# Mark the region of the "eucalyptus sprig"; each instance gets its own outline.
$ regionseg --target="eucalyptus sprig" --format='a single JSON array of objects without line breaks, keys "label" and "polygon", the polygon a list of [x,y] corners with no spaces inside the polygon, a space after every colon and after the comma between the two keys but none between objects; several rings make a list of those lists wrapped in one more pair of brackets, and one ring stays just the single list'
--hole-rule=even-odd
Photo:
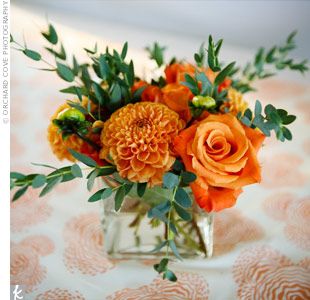
[{"label": "eucalyptus sprig", "polygon": [[233,87],[234,87],[241,92],[244,93],[255,90],[251,85],[255,80],[267,78],[276,75],[276,72],[285,69],[289,69],[294,71],[298,71],[303,74],[305,72],[309,70],[308,61],[304,60],[300,62],[296,62],[293,58],[289,57],[289,54],[296,48],[295,37],[298,31],[294,31],[287,37],[286,41],[283,45],[277,46],[273,46],[272,48],[268,49],[261,47],[256,54],[253,61],[246,64],[242,71],[241,79],[237,79],[233,81]]},{"label": "eucalyptus sprig", "polygon": [[273,105],[269,104],[264,108],[264,115],[261,103],[257,100],[255,104],[254,114],[249,108],[245,110],[244,114],[239,113],[237,117],[240,119],[243,124],[249,127],[253,128],[257,128],[261,130],[266,136],[270,136],[272,130],[275,132],[277,139],[283,142],[286,140],[292,140],[292,134],[290,130],[285,126],[290,124],[296,120],[296,115],[289,115],[287,111],[283,109],[276,109]]},{"label": "eucalyptus sprig", "polygon": [[[176,281],[177,278],[173,271],[169,269],[168,264],[172,260],[169,256],[169,249],[177,259],[182,260],[182,258],[177,248],[175,241],[175,236],[178,235],[177,224],[180,221],[189,221],[193,218],[189,210],[192,206],[192,201],[184,187],[196,180],[196,175],[190,172],[186,172],[182,163],[177,160],[173,167],[172,171],[165,174],[163,178],[163,188],[167,189],[171,191],[171,196],[168,200],[164,201],[152,208],[148,211],[148,217],[152,219],[156,219],[164,223],[166,227],[166,232],[165,240],[160,242],[156,248],[151,252],[157,252],[166,246],[166,254],[164,258],[162,258],[160,262],[154,265],[154,268],[158,273],[163,275],[163,279],[167,279],[171,281]],[[177,216],[179,220],[175,220],[174,216]]]},{"label": "eucalyptus sprig", "polygon": [[[73,180],[77,178],[82,178],[83,176],[82,170],[78,164],[72,164],[72,165],[59,168],[43,164],[34,164],[41,166],[53,169],[52,173],[46,174],[37,174],[37,173],[26,175],[21,173],[15,172],[10,172],[10,189],[19,188],[15,193],[12,200],[15,201],[19,198],[26,192],[29,187],[36,188],[34,189],[43,187],[39,195],[40,198],[48,193],[60,183],[61,183]],[[111,165],[106,165],[102,166],[98,165],[96,161],[89,157],[83,154],[77,152],[72,149],[68,149],[72,156],[87,166],[91,170],[87,177],[88,179],[87,186],[89,190],[92,188],[95,178],[99,176],[106,176],[114,173],[116,170],[115,166]]]}]

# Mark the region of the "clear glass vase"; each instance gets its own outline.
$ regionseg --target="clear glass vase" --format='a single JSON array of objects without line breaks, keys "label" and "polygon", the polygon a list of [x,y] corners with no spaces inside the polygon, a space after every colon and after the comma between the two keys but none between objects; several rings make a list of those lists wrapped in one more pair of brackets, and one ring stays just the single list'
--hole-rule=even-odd
[{"label": "clear glass vase", "polygon": [[[166,239],[167,229],[164,223],[155,219],[151,219],[147,217],[147,212],[150,208],[167,199],[169,191],[158,187],[151,189],[147,189],[142,199],[132,192],[125,198],[120,211],[116,212],[114,208],[114,198],[113,196],[103,201],[103,206],[102,223],[104,234],[104,248],[106,252],[111,258],[120,259],[154,259],[165,255],[166,251],[165,246],[160,252],[153,252],[156,246]],[[192,209],[192,220],[177,222],[176,227],[179,234],[175,238],[175,242],[182,257],[191,259],[198,258],[208,258],[212,256],[213,248],[213,223],[214,215],[211,213],[207,213],[194,205]]]}]

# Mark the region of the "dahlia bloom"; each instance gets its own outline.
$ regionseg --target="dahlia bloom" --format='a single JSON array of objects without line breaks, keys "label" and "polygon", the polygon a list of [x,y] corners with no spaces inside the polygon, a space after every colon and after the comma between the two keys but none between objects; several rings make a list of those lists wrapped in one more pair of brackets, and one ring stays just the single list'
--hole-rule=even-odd
[{"label": "dahlia bloom", "polygon": [[129,104],[113,113],[109,120],[105,122],[101,135],[102,149],[100,153],[100,158],[113,162],[116,166],[121,177],[126,178],[133,182],[148,182],[149,186],[157,185],[162,183],[163,174],[170,169],[176,159],[173,150],[173,140],[177,136],[179,131],[184,128],[185,124],[176,113],[163,104],[148,102],[140,102],[135,104]]}]

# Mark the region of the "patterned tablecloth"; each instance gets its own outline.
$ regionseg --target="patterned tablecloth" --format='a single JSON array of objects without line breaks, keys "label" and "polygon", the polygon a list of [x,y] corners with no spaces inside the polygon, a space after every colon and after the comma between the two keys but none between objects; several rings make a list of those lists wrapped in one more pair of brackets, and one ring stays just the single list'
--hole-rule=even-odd
[{"label": "patterned tablecloth", "polygon": [[[212,259],[201,262],[182,262],[174,264],[179,280],[176,284],[161,280],[148,263],[128,261],[117,262],[109,260],[103,250],[103,236],[100,224],[100,205],[86,202],[89,195],[82,180],[78,180],[61,185],[45,197],[39,199],[37,190],[32,190],[16,202],[11,204],[11,284],[23,284],[25,299],[86,299],[90,300],[103,299],[115,300],[136,299],[168,300],[243,299],[310,299],[310,208],[309,187],[310,165],[310,138],[309,134],[310,116],[310,87],[297,81],[299,77],[266,80],[259,85],[260,93],[248,94],[248,100],[253,102],[258,97],[263,103],[269,102],[287,109],[299,117],[292,127],[294,141],[283,144],[272,139],[267,141],[260,153],[260,159],[263,169],[263,181],[261,185],[247,187],[235,207],[217,214],[215,220],[215,253]],[[65,100],[65,95],[58,92],[65,85],[53,74],[28,67],[36,64],[18,53],[12,51],[11,91],[11,169],[26,172],[45,172],[44,168],[31,166],[30,162],[45,162],[60,166],[50,151],[46,139],[46,130],[51,113]],[[26,12],[13,8],[13,34],[21,38],[21,28],[25,29],[28,45],[38,50],[41,42],[37,28],[27,17]],[[74,50],[95,37],[61,26],[57,26],[62,30],[65,44]],[[139,51],[131,51],[132,56],[141,64],[146,61]]]}]

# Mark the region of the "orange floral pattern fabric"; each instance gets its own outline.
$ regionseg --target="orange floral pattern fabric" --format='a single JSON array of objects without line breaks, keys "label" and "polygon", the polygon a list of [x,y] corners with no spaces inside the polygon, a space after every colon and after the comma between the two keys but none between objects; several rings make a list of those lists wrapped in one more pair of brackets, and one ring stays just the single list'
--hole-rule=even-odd
[{"label": "orange floral pattern fabric", "polygon": [[74,218],[67,223],[64,232],[64,238],[66,242],[66,246],[64,252],[64,261],[66,266],[71,273],[77,272],[93,276],[97,274],[104,273],[114,267],[103,251],[103,234],[100,222],[99,215],[96,213],[86,213]]},{"label": "orange floral pattern fabric", "polygon": [[237,293],[238,299],[251,299],[255,300],[266,299],[310,299],[310,259],[303,260],[296,264],[279,252],[269,247],[258,247],[256,248],[251,248],[242,252],[237,259],[234,265],[233,270],[234,278],[238,286],[238,290]]},{"label": "orange floral pattern fabric", "polygon": [[54,251],[54,244],[48,237],[41,235],[36,236],[29,236],[20,242],[18,243],[12,242],[11,245],[10,274],[11,276],[11,285],[21,285],[21,284],[25,286],[25,292],[29,293],[36,289],[39,284],[46,278],[47,274],[47,268],[40,264],[40,257],[48,255]]},{"label": "orange floral pattern fabric", "polygon": [[181,300],[208,300],[209,290],[208,285],[203,277],[197,274],[187,273],[177,273],[178,281],[175,283],[164,280],[160,278],[155,279],[151,284],[142,286],[136,289],[128,288],[124,289],[113,294],[107,297],[107,300],[145,300],[149,299],[156,300],[170,300],[174,299]]}]

